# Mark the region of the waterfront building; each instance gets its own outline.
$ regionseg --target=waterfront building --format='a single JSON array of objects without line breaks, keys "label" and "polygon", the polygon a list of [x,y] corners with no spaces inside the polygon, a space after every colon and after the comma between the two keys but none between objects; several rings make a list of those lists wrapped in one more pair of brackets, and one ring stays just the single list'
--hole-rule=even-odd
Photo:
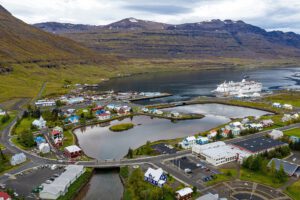
[{"label": "waterfront building", "polygon": [[71,123],[78,123],[79,121],[79,116],[75,115],[73,115],[71,116],[66,118],[65,121]]},{"label": "waterfront building", "polygon": [[156,186],[161,187],[166,183],[167,179],[167,178],[162,169],[161,168],[155,169],[154,169],[150,167],[149,167],[145,174],[144,175],[144,180]]},{"label": "waterfront building", "polygon": [[20,164],[26,161],[26,155],[24,153],[20,153],[18,154],[14,154],[16,155],[12,156],[10,161],[11,165],[15,166],[16,165]]},{"label": "waterfront building", "polygon": [[216,137],[217,133],[217,130],[211,130],[207,136],[209,140],[210,140]]},{"label": "waterfront building", "polygon": [[208,137],[204,137],[200,136],[198,138],[197,136],[196,143],[196,144],[203,145],[208,143],[209,141]]},{"label": "waterfront building", "polygon": [[70,158],[75,158],[79,156],[81,156],[82,152],[82,150],[76,145],[70,145],[72,146],[65,147],[64,152],[65,155]]},{"label": "waterfront building", "polygon": [[176,196],[176,200],[188,200],[192,199],[193,190],[191,188],[187,187],[182,189],[181,189],[175,192]]},{"label": "waterfront building", "polygon": [[32,123],[32,125],[38,128],[39,129],[47,128],[46,127],[46,121],[42,118],[44,117],[40,116],[40,119],[35,119]]},{"label": "waterfront building", "polygon": [[110,113],[106,112],[98,115],[97,116],[98,120],[107,120],[111,118],[111,117]]},{"label": "waterfront building", "polygon": [[186,149],[191,148],[195,143],[196,145],[196,140],[195,136],[189,136],[185,138],[184,138],[180,144],[182,147],[182,148]]},{"label": "waterfront building", "polygon": [[268,134],[272,139],[276,140],[282,138],[284,134],[283,133],[282,131],[274,129],[275,130],[273,130]]}]

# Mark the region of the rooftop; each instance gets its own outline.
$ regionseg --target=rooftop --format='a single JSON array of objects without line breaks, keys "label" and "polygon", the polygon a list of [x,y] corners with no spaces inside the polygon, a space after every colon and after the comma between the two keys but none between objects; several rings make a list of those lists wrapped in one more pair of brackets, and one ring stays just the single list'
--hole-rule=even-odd
[{"label": "rooftop", "polygon": [[260,137],[247,139],[242,141],[232,143],[232,145],[242,148],[250,152],[255,153],[265,151],[269,149],[285,145],[287,144],[283,142],[262,136]]},{"label": "rooftop", "polygon": [[270,167],[272,162],[274,161],[276,169],[277,170],[279,170],[281,165],[283,166],[285,172],[290,176],[291,176],[299,169],[299,165],[298,165],[294,163],[288,162],[281,159],[274,158],[268,163],[268,167]]}]

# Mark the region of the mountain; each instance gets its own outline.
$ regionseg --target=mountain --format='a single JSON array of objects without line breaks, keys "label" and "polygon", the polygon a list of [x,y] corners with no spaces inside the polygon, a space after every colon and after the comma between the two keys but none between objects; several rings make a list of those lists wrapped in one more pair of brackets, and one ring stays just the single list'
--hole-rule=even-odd
[{"label": "mountain", "polygon": [[92,31],[96,30],[102,26],[87,25],[83,24],[59,23],[55,22],[46,22],[44,23],[37,23],[33,25],[38,28],[51,33],[58,34],[74,32],[79,32]]},{"label": "mountain", "polygon": [[[37,28],[27,24],[11,15],[7,10],[0,5],[0,63],[24,63],[63,62],[86,62],[90,60],[95,60],[100,57],[99,54],[70,39],[45,32]],[[50,67],[56,64],[44,65]],[[4,67],[1,71],[8,71]]]},{"label": "mountain", "polygon": [[186,59],[209,58],[232,58],[255,59],[272,59],[299,58],[300,54],[300,35],[290,32],[286,33],[278,31],[274,31],[268,32],[263,29],[241,21],[223,20],[214,20],[195,23],[188,23],[176,25],[140,20],[132,18],[128,18],[117,22],[103,26],[98,26],[93,30],[82,31],[73,29],[72,32],[65,32],[60,35],[72,39],[85,45],[90,48],[102,53],[112,53],[128,57],[139,58],[177,58]]}]

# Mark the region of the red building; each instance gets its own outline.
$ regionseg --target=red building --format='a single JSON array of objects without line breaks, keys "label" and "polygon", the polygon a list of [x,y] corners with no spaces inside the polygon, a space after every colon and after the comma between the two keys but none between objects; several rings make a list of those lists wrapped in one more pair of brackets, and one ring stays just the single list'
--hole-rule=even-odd
[{"label": "red building", "polygon": [[65,147],[64,152],[65,155],[70,158],[75,158],[82,155],[82,150],[76,145],[70,145],[72,146]]},{"label": "red building", "polygon": [[51,133],[51,139],[53,140],[54,144],[54,145],[58,147],[63,145],[63,137],[64,137],[63,133],[63,129],[59,127],[55,127],[55,129],[54,127]]},{"label": "red building", "polygon": [[8,194],[4,192],[0,192],[0,199],[3,200],[12,200],[12,199]]}]

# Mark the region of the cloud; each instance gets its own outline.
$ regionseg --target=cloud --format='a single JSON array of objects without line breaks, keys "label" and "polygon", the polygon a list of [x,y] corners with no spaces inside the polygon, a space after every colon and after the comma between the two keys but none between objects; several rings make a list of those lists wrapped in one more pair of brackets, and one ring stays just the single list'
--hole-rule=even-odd
[{"label": "cloud", "polygon": [[28,23],[35,23],[49,21],[90,24],[101,25],[110,23],[128,17],[134,17],[140,19],[149,20],[173,24],[197,22],[206,20],[217,19],[225,20],[223,19],[242,20],[251,24],[256,25],[269,30],[273,30],[294,31],[300,33],[300,0],[162,0],[83,0],[0,0],[0,4],[10,11],[12,14]]}]

